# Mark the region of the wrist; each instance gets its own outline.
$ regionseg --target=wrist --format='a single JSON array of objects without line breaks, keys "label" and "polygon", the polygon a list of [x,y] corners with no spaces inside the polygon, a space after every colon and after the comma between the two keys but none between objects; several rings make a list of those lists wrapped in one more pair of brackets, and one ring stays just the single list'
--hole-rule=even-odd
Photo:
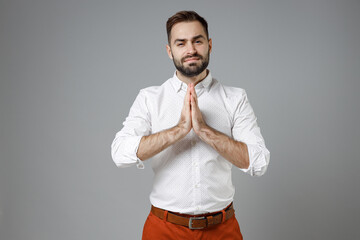
[{"label": "wrist", "polygon": [[179,124],[173,127],[173,134],[176,139],[179,140],[183,138],[188,134],[189,130],[188,130],[182,126],[180,125],[182,124]]},{"label": "wrist", "polygon": [[200,127],[196,133],[202,141],[205,141],[203,142],[209,143],[209,139],[212,139],[215,134],[214,130],[210,127],[208,125],[204,124],[204,125]]},{"label": "wrist", "polygon": [[206,123],[201,123],[203,124],[199,124],[196,129],[194,128],[195,133],[200,137],[205,135],[209,132],[210,128]]}]

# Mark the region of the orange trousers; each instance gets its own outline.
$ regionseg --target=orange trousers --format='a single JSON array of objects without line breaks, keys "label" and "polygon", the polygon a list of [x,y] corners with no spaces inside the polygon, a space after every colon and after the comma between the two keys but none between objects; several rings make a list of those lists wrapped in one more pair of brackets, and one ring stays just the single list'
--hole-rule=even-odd
[{"label": "orange trousers", "polygon": [[223,223],[213,226],[209,228],[198,230],[192,230],[186,227],[168,222],[159,218],[150,212],[144,225],[143,231],[142,240],[243,240],[239,225],[235,217],[235,215]]}]

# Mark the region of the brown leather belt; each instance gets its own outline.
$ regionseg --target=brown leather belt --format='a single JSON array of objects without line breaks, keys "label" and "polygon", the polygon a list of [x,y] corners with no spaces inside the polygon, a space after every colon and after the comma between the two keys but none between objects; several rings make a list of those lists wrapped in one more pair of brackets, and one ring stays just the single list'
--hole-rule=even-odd
[{"label": "brown leather belt", "polygon": [[[223,210],[218,212],[199,215],[189,215],[171,212],[166,211],[162,209],[152,206],[151,211],[154,215],[163,220],[166,215],[166,220],[169,222],[187,227],[190,229],[202,229],[210,227],[224,222],[232,217],[234,214],[233,202],[228,207]],[[223,218],[223,213],[225,214]]]}]

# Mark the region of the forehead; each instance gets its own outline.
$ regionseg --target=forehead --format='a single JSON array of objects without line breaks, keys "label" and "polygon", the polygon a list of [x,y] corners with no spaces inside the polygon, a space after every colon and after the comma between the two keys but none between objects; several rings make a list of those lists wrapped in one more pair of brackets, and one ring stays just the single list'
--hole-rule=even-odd
[{"label": "forehead", "polygon": [[191,39],[195,36],[202,35],[206,38],[206,34],[204,28],[199,21],[192,21],[190,22],[183,22],[177,23],[172,27],[171,32],[171,40],[172,42],[177,39]]}]

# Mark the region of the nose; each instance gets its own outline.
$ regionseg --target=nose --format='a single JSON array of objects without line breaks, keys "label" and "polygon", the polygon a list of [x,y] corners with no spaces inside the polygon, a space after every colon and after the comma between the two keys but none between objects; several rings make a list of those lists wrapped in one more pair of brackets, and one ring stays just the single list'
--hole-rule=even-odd
[{"label": "nose", "polygon": [[196,53],[196,49],[193,43],[189,43],[187,49],[187,51],[188,55],[192,55]]}]

